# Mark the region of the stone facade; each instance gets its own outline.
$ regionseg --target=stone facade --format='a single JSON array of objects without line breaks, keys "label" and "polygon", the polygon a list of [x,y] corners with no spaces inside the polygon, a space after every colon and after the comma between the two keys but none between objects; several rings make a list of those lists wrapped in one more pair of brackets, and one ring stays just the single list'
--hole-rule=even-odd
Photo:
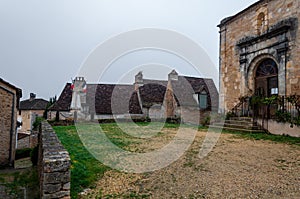
[{"label": "stone facade", "polygon": [[20,116],[22,121],[22,125],[20,129],[19,128],[19,132],[26,132],[30,133],[32,131],[33,125],[36,119],[36,117],[42,117],[45,110],[49,102],[43,99],[37,99],[35,94],[34,93],[30,93],[30,98],[26,100],[21,101],[20,103],[20,107],[19,116]]},{"label": "stone facade", "polygon": [[31,132],[33,126],[34,121],[35,123],[36,117],[42,117],[44,112],[44,110],[23,110],[19,112],[21,112],[22,124],[20,131],[23,132]]},{"label": "stone facade", "polygon": [[10,84],[1,79],[0,80],[0,136],[0,166],[7,165],[13,165],[14,160],[15,158],[16,138],[17,120],[17,116],[19,100],[21,96],[21,90]]},{"label": "stone facade", "polygon": [[[240,97],[250,96],[256,93],[261,87],[265,90],[265,94],[272,92],[279,95],[285,96],[293,94],[300,94],[300,48],[299,44],[300,40],[300,28],[299,24],[300,10],[300,0],[260,0],[246,9],[235,15],[222,20],[219,26],[220,30],[220,111],[230,111],[239,101]],[[274,63],[276,70],[275,83],[278,86],[269,87],[270,83],[268,77],[261,83],[258,77],[257,68],[266,60],[270,60]],[[265,85],[260,87],[260,83]]]},{"label": "stone facade", "polygon": [[40,197],[43,199],[59,198],[60,199],[70,199],[70,184],[71,172],[70,168],[71,166],[70,157],[68,153],[64,148],[50,125],[46,122],[42,122],[40,134],[39,145],[39,162],[38,164],[40,180]]}]

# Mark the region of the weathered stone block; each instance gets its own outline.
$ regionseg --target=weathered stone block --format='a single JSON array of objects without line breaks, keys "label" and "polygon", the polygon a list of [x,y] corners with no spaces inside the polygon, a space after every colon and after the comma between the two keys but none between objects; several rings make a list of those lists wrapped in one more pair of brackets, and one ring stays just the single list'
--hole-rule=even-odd
[{"label": "weathered stone block", "polygon": [[63,198],[70,197],[70,192],[68,191],[61,191],[56,193],[50,194],[43,194],[45,195],[41,198],[46,199],[50,199],[59,198],[57,199]]},{"label": "weathered stone block", "polygon": [[55,193],[61,190],[62,187],[61,184],[45,184],[44,186],[44,190],[43,190],[45,194],[49,194],[50,192],[50,194]]},{"label": "weathered stone block", "polygon": [[63,187],[64,190],[70,190],[71,184],[69,181],[68,183],[64,184]]},{"label": "weathered stone block", "polygon": [[70,181],[70,172],[68,171],[66,172],[59,172],[49,173],[45,173],[43,174],[44,178],[44,183],[46,184],[51,183],[55,184],[53,183],[65,183]]}]

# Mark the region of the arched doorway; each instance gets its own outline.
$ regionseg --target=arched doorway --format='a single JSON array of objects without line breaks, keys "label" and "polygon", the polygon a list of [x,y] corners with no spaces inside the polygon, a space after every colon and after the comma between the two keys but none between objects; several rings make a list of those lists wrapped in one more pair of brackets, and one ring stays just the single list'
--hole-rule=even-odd
[{"label": "arched doorway", "polygon": [[273,95],[278,95],[278,69],[277,65],[275,61],[269,58],[268,58],[259,63],[255,73],[255,94],[264,97],[269,97]]}]

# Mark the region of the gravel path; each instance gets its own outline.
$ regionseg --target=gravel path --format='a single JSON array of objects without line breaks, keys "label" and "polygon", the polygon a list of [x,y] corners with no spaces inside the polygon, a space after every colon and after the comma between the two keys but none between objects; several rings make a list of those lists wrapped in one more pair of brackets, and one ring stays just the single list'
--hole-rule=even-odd
[{"label": "gravel path", "polygon": [[[82,196],[82,198],[105,198],[109,197],[116,198],[220,198],[300,198],[300,146],[276,143],[270,141],[254,140],[241,138],[235,135],[227,134],[222,134],[217,144],[214,149],[208,156],[203,159],[198,158],[199,149],[205,136],[205,132],[198,132],[196,139],[190,149],[177,161],[163,169],[149,173],[143,174],[131,174],[121,173],[117,171],[110,171],[106,172],[101,180],[97,183],[96,188],[90,190],[86,196]],[[138,146],[142,152],[149,148],[161,147],[163,143],[173,138],[168,129],[168,134],[164,136],[164,139],[158,137],[148,142]],[[129,147],[136,148],[137,146],[131,146]]]}]

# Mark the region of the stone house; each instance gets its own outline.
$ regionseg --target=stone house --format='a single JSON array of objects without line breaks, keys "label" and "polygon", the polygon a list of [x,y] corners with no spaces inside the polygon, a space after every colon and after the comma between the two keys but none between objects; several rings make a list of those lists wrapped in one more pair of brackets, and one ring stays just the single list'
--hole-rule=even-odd
[{"label": "stone house", "polygon": [[85,83],[84,78],[76,78],[73,83],[67,83],[58,99],[54,105],[50,107],[50,115],[49,119],[53,119],[58,115],[60,120],[72,120],[75,118],[90,120],[91,119],[114,119],[113,116],[120,118],[128,118],[135,115],[141,117],[142,113],[140,106],[138,102],[137,95],[134,89],[133,85],[126,85],[104,84],[86,84],[86,92],[79,91],[75,91],[74,86],[72,85],[78,84]]},{"label": "stone house", "polygon": [[49,109],[48,115],[48,119],[51,120],[55,119],[56,115],[62,120],[73,120],[73,114],[71,111],[72,92],[73,92],[71,88],[72,84],[70,83],[66,83],[66,84],[58,99]]},{"label": "stone house", "polygon": [[[132,85],[108,84],[86,84],[84,78],[79,77],[74,80],[73,84],[67,83],[56,103],[50,109],[52,117],[56,116],[55,112],[59,112],[60,119],[71,119],[75,118],[86,119],[115,119],[144,118],[150,118],[153,120],[164,120],[168,117],[181,117],[182,114],[196,114],[213,111],[217,111],[218,107],[218,92],[212,80],[208,79],[192,77],[178,76],[177,71],[172,71],[169,75],[168,81],[158,80],[144,79],[142,72],[138,73],[135,77],[135,83]],[[184,82],[191,87],[190,91],[184,87]]]},{"label": "stone house", "polygon": [[30,93],[30,98],[26,100],[24,100],[20,102],[19,115],[20,116],[22,121],[22,125],[18,132],[20,132],[24,133],[25,132],[30,133],[33,127],[33,123],[35,122],[36,117],[42,117],[47,107],[48,103],[48,101],[43,99],[37,98],[36,99],[36,95],[34,93]]},{"label": "stone house", "polygon": [[13,165],[15,157],[16,141],[17,121],[17,117],[19,105],[20,98],[22,97],[22,90],[7,82],[0,78],[0,135],[0,166]]},{"label": "stone house", "polygon": [[211,112],[218,112],[219,95],[215,85],[212,79],[184,76],[180,76],[174,69],[168,76],[168,81],[166,99],[165,97],[166,115],[168,117],[181,117],[183,120],[183,122],[190,123],[201,123],[208,117]]},{"label": "stone house", "polygon": [[165,93],[166,95],[168,81],[158,80],[144,79],[143,76],[142,72],[139,72],[135,77],[135,82],[134,84],[135,90],[137,94],[139,103],[141,107],[142,113],[143,113],[145,117],[155,119],[161,119],[165,117],[165,106],[164,102],[165,98]]},{"label": "stone house", "polygon": [[265,96],[277,95],[284,96],[295,94],[300,95],[300,48],[299,44],[300,40],[300,28],[299,24],[300,10],[300,0],[260,0],[233,16],[223,19],[218,26],[220,30],[220,110],[223,112],[228,112],[237,105],[242,97],[248,97],[255,94]]}]

